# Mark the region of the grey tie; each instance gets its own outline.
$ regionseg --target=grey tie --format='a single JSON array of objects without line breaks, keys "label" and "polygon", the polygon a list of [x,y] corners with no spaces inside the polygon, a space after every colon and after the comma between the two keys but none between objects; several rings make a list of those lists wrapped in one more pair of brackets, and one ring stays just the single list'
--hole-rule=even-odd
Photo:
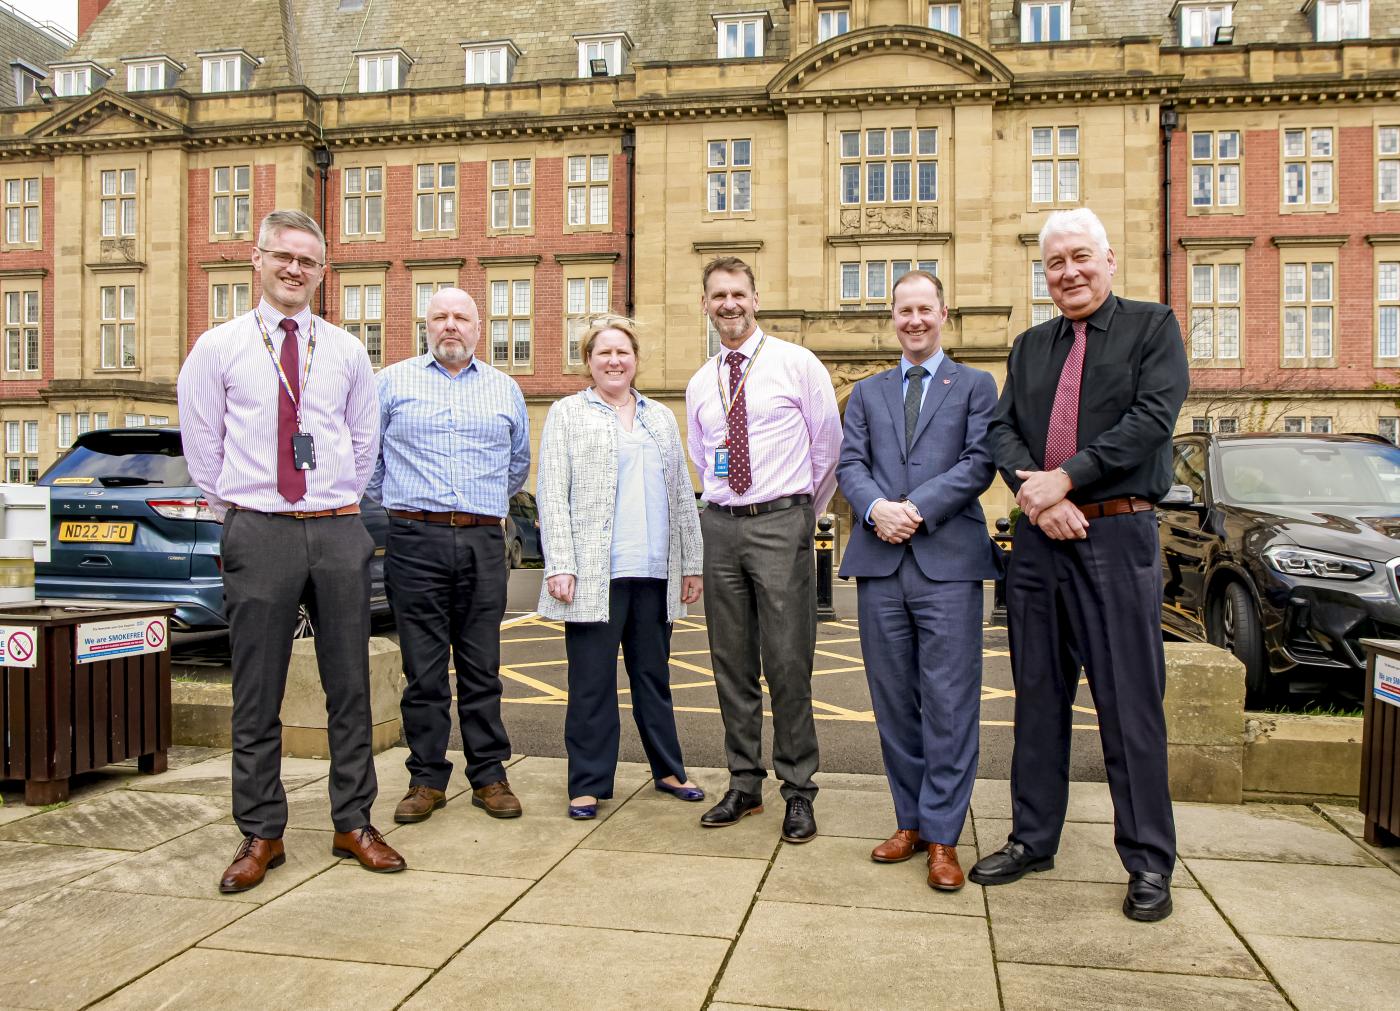
[{"label": "grey tie", "polygon": [[908,382],[905,396],[904,411],[906,449],[911,447],[921,407],[924,377],[929,373],[923,366],[915,365],[907,370],[906,375]]}]

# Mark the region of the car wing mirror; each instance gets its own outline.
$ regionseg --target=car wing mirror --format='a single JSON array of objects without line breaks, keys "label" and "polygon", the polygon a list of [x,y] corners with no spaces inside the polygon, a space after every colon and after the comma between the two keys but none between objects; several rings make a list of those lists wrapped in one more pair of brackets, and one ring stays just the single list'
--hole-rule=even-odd
[{"label": "car wing mirror", "polygon": [[1186,509],[1203,507],[1204,503],[1197,499],[1193,490],[1189,485],[1181,484],[1173,484],[1168,491],[1159,501],[1159,506],[1166,508]]}]

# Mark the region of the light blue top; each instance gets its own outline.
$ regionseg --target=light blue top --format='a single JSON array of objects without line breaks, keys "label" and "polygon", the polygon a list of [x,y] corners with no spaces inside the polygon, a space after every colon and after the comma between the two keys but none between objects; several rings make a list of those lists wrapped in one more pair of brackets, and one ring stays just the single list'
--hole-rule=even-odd
[{"label": "light blue top", "polygon": [[[646,428],[635,420],[631,432],[627,432],[617,418],[618,473],[612,532],[610,578],[647,578],[666,579],[668,574],[669,530],[669,505],[661,450]],[[590,387],[584,395],[591,402],[605,407],[616,415],[616,410],[601,399]],[[639,413],[646,401],[640,394],[633,391]]]},{"label": "light blue top", "polygon": [[511,497],[523,487],[530,468],[529,422],[523,395],[515,380],[475,358],[454,377],[430,353],[399,362],[380,371],[376,382],[380,411],[381,443],[379,459],[366,492],[388,508],[438,512],[457,511],[505,517]]},{"label": "light blue top", "polygon": [[[946,354],[941,347],[921,365],[927,370],[927,374],[923,378],[923,387],[921,393],[920,410],[926,400],[931,384],[931,380],[941,366]],[[907,395],[909,379],[908,372],[915,365],[902,355],[900,360],[901,378],[901,395]],[[874,506],[885,499],[876,499],[867,510],[865,517],[866,523],[871,523],[871,516]]]}]

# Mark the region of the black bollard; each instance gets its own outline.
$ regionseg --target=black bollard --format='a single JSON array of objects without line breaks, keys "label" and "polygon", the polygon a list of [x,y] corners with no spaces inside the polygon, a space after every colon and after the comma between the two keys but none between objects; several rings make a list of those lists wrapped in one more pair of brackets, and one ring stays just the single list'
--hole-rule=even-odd
[{"label": "black bollard", "polygon": [[[1003,570],[1010,560],[1010,548],[1012,540],[1010,519],[1002,516],[995,521],[997,532],[992,538],[1003,555]],[[996,579],[994,591],[993,614],[1004,619],[1006,612],[1005,577],[1004,572]]]},{"label": "black bollard", "polygon": [[822,620],[834,620],[837,616],[834,604],[834,561],[835,535],[833,531],[835,520],[830,514],[823,514],[817,521],[817,531],[814,537],[814,542],[816,565],[816,585],[817,619]]}]

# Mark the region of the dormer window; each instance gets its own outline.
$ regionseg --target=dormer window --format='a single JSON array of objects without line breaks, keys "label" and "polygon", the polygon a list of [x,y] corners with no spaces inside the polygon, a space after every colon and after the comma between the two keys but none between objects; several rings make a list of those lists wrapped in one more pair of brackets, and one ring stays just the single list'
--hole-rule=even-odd
[{"label": "dormer window", "polygon": [[711,15],[717,27],[718,47],[718,57],[722,59],[763,57],[764,53],[764,42],[765,30],[771,28],[771,19],[766,11],[721,15]]},{"label": "dormer window", "polygon": [[610,33],[606,34],[574,35],[579,49],[579,77],[619,76],[623,71],[632,46],[630,38],[624,33]]},{"label": "dormer window", "polygon": [[121,62],[127,66],[127,92],[137,92],[163,90],[174,87],[177,76],[186,68],[165,56],[143,56],[139,57],[124,58]]},{"label": "dormer window", "polygon": [[203,63],[203,92],[208,93],[229,92],[247,90],[253,73],[261,61],[244,50],[228,50],[196,53]]},{"label": "dormer window", "polygon": [[[1180,46],[1185,47],[1207,47],[1218,44],[1227,44],[1233,41],[1233,35],[1231,31],[1233,2],[1182,2],[1178,0],[1170,16],[1178,22]],[[1221,33],[1222,27],[1228,31]]]},{"label": "dormer window", "polygon": [[389,50],[361,51],[354,54],[358,57],[359,77],[359,92],[364,93],[384,92],[399,89],[402,80],[413,61],[404,50],[396,48]]},{"label": "dormer window", "polygon": [[17,105],[24,105],[33,96],[38,85],[47,76],[42,69],[33,65],[20,60],[15,60],[11,63],[14,92]]},{"label": "dormer window", "polygon": [[471,85],[488,85],[509,83],[513,77],[515,66],[521,54],[517,47],[508,40],[479,43],[462,43],[465,54],[465,83]]},{"label": "dormer window", "polygon": [[1046,2],[1033,2],[1022,0],[1019,4],[1021,27],[1021,42],[1026,43],[1069,41],[1071,6],[1069,0],[1050,0]]},{"label": "dormer window", "polygon": [[53,75],[55,94],[60,97],[72,97],[88,95],[97,88],[102,86],[110,76],[109,72],[97,64],[90,61],[81,61],[69,63],[56,63],[49,65]]},{"label": "dormer window", "polygon": [[818,42],[824,42],[838,35],[846,33],[849,29],[850,8],[846,6],[819,8],[817,16]]},{"label": "dormer window", "polygon": [[933,29],[957,36],[961,36],[961,3],[930,3],[928,10],[928,27]]},{"label": "dormer window", "polygon": [[1314,20],[1316,42],[1331,42],[1369,38],[1369,9],[1368,0],[1307,0],[1302,9],[1304,14],[1311,14]]}]

